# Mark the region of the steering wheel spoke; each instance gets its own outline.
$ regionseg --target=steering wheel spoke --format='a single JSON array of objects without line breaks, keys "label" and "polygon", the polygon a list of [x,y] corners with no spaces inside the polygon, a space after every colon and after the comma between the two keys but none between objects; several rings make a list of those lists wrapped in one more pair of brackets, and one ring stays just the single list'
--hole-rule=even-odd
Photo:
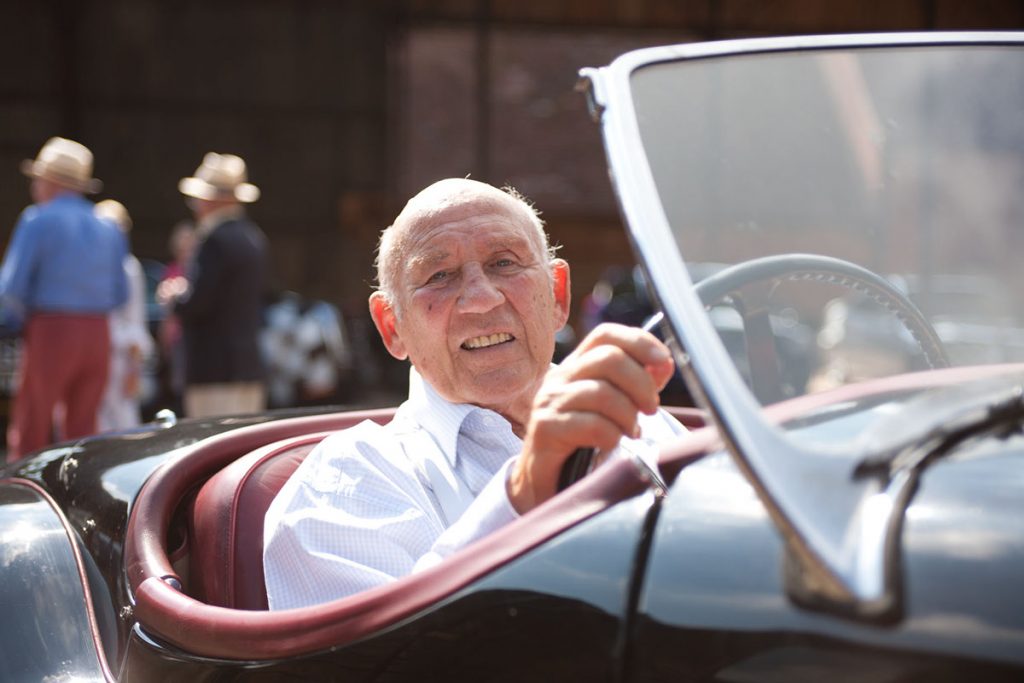
[{"label": "steering wheel spoke", "polygon": [[695,290],[706,308],[727,301],[742,318],[746,354],[752,391],[763,405],[786,398],[781,371],[781,355],[772,329],[769,302],[772,293],[783,281],[800,281],[821,282],[842,286],[869,296],[896,317],[916,341],[928,365],[933,368],[949,367],[948,355],[936,331],[917,307],[907,296],[882,277],[856,264],[836,258],[810,254],[787,254],[756,259],[740,263],[722,270],[697,284]]}]

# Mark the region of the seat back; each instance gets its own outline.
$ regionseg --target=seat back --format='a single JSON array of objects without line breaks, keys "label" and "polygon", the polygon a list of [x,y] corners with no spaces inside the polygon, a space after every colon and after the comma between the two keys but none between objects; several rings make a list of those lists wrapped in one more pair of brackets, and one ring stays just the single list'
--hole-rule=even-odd
[{"label": "seat back", "polygon": [[210,478],[199,490],[190,510],[189,594],[206,603],[230,608],[256,610],[268,609],[262,560],[264,517],[270,503],[287,480],[313,448],[331,432],[322,432],[290,438],[261,447],[236,460]]}]

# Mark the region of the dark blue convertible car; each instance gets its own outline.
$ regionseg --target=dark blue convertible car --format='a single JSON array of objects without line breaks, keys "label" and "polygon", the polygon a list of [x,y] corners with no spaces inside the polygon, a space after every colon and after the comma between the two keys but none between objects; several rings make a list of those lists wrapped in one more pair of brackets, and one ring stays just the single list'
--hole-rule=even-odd
[{"label": "dark blue convertible car", "polygon": [[[603,132],[610,173],[635,252],[694,405],[673,408],[691,432],[661,447],[656,472],[624,459],[608,461],[511,525],[425,572],[359,595],[308,608],[267,612],[260,559],[263,512],[280,485],[324,434],[365,419],[387,421],[392,411],[297,411],[177,422],[170,414],[139,431],[62,444],[0,469],[0,679],[16,681],[732,681],[1024,681],[1024,366],[1015,360],[1024,299],[1024,34],[947,34],[935,33],[758,39],[672,46],[628,53],[606,67],[581,72],[594,119]],[[1008,305],[971,340],[972,354],[950,354],[951,337],[935,323],[944,281],[979,276],[999,289]],[[724,307],[740,325],[743,352],[727,349],[713,320]],[[777,342],[794,325],[813,332],[799,359],[783,358]],[[724,265],[695,285],[686,263]],[[914,281],[914,299],[890,279],[886,272]],[[806,369],[797,383],[782,364],[797,361]]]}]

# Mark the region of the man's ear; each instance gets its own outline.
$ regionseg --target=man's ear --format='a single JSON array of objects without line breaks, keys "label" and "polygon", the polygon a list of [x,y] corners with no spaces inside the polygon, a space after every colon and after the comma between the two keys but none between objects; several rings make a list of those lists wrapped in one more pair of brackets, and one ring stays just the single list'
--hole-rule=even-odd
[{"label": "man's ear", "polygon": [[369,298],[369,307],[372,319],[389,353],[398,360],[405,360],[408,356],[404,343],[401,339],[396,326],[397,319],[392,306],[387,296],[379,291],[374,291]]},{"label": "man's ear", "polygon": [[571,301],[571,286],[569,265],[564,259],[554,258],[550,264],[552,273],[554,296],[556,307],[558,329],[565,325],[569,317]]}]

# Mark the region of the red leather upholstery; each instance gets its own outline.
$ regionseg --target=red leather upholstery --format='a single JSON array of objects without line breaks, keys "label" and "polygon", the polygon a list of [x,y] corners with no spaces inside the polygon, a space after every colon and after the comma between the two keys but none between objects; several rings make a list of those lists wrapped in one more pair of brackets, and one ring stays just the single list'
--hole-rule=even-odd
[{"label": "red leather upholstery", "polygon": [[257,610],[267,608],[262,557],[264,516],[273,498],[306,456],[330,431],[287,439],[259,448],[228,465],[208,480],[200,489],[190,511],[189,593],[206,603],[231,608]]}]

